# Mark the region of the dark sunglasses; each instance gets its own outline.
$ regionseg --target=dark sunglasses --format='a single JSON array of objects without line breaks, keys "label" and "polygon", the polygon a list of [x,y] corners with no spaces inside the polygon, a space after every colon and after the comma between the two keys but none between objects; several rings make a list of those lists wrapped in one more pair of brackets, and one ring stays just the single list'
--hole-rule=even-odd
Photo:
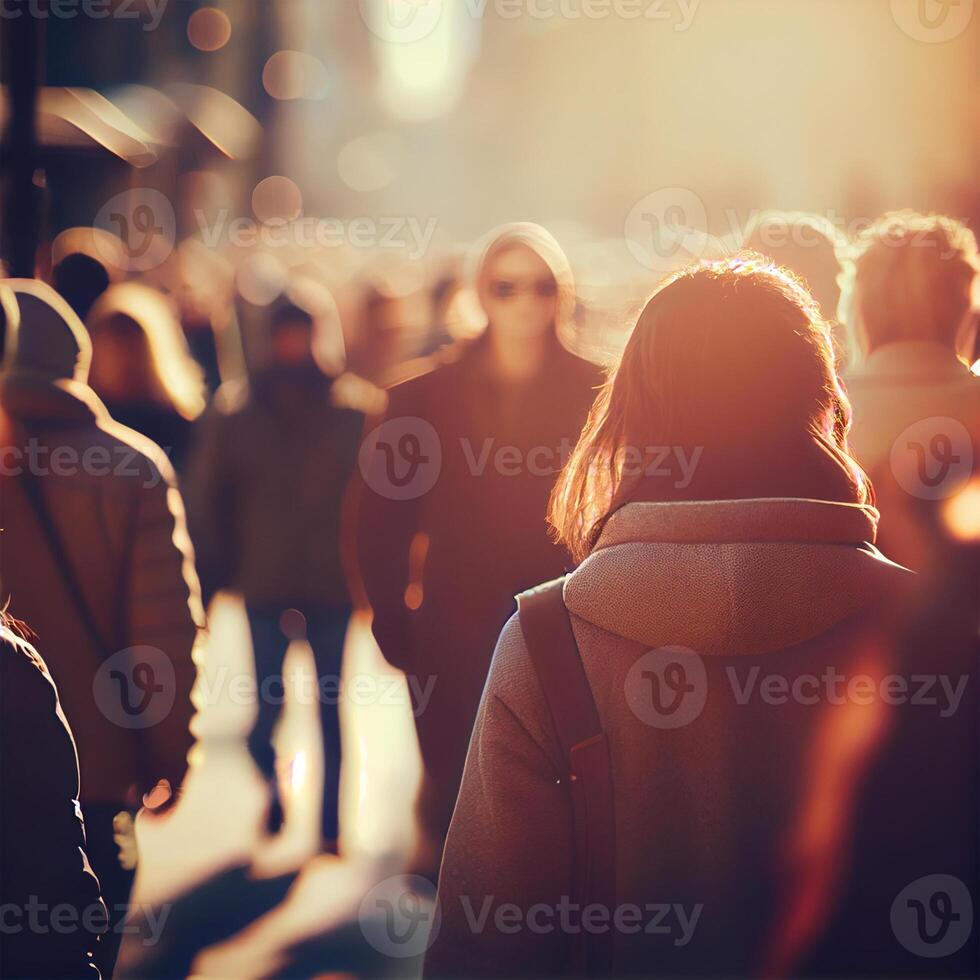
[{"label": "dark sunglasses", "polygon": [[489,283],[489,290],[491,295],[499,299],[509,299],[525,293],[532,294],[540,298],[552,298],[556,296],[558,289],[556,280],[549,278],[523,284],[507,280],[494,280]]}]

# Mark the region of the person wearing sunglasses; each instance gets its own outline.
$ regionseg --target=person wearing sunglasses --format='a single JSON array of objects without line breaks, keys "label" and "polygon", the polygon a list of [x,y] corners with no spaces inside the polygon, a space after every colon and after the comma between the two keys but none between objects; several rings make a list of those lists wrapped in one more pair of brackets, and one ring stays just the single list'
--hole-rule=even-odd
[{"label": "person wearing sunglasses", "polygon": [[529,586],[562,573],[570,560],[566,550],[550,541],[545,521],[549,492],[584,423],[601,377],[600,369],[566,350],[576,298],[569,262],[551,233],[536,225],[521,222],[492,231],[475,254],[474,282],[488,325],[478,339],[447,349],[421,374],[392,388],[383,424],[370,430],[360,459],[364,482],[357,511],[358,572],[374,614],[373,631],[387,660],[408,673],[424,771],[418,814],[422,832],[416,871],[435,877],[462,773],[469,737],[498,632],[514,608],[514,595]]}]

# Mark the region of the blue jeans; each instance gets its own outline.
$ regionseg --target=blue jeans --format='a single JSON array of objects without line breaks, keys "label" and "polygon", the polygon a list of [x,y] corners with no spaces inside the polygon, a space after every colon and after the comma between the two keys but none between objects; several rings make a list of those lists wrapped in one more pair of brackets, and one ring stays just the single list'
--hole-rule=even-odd
[{"label": "blue jeans", "polygon": [[[338,837],[338,812],[341,757],[341,738],[338,700],[343,649],[351,611],[350,607],[271,606],[246,603],[246,609],[251,631],[258,693],[258,712],[248,743],[249,750],[262,775],[271,781],[275,776],[275,754],[271,741],[273,731],[282,709],[282,667],[287,648],[297,633],[290,635],[283,631],[281,621],[285,610],[296,609],[305,617],[306,638],[312,650],[318,679],[319,705],[324,757],[324,785],[321,818],[322,837],[326,841],[336,841]],[[302,619],[293,617],[300,625],[301,637]],[[274,690],[276,697],[268,696]]]}]

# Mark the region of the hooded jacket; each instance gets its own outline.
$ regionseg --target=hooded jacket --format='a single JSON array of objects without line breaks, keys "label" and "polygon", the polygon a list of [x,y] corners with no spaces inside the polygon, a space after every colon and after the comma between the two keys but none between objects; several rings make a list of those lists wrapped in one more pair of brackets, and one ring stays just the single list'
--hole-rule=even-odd
[{"label": "hooded jacket", "polygon": [[[606,915],[614,924],[614,976],[782,976],[818,962],[820,975],[854,975],[877,964],[884,976],[896,962],[917,973],[931,965],[903,949],[889,923],[890,908],[902,886],[916,877],[923,824],[905,816],[934,764],[921,760],[889,785],[878,780],[879,810],[888,815],[892,827],[851,850],[871,773],[901,720],[887,676],[910,677],[886,621],[900,619],[913,576],[872,548],[877,515],[871,507],[797,499],[627,504],[611,516],[591,555],[564,582],[564,599],[610,749],[615,811],[617,907]],[[518,613],[501,633],[477,719],[446,847],[439,888],[441,923],[425,963],[427,976],[555,976],[567,971],[576,926],[561,926],[561,903],[572,895],[573,825],[564,772],[545,699],[528,656]],[[952,821],[939,794],[924,820],[927,828],[962,839],[961,862],[925,868],[971,875],[970,826],[976,802]],[[955,726],[967,782],[972,758],[969,720],[962,710],[948,725]],[[927,668],[932,652],[919,646],[915,666]]]},{"label": "hooded jacket", "polygon": [[[203,619],[191,548],[171,467],[161,449],[137,433],[116,424],[87,384],[89,340],[75,314],[53,290],[33,280],[10,280],[20,306],[21,322],[0,381],[0,425],[3,456],[0,478],[0,589],[14,616],[29,623],[57,684],[79,748],[83,800],[116,803],[166,777],[176,787],[185,772],[190,745],[191,689],[195,676],[192,653]],[[25,483],[26,471],[40,492],[100,637],[91,637],[31,505]],[[144,660],[153,669],[152,683],[137,691],[147,674],[137,671]],[[121,704],[128,696],[129,705],[143,708],[132,715]]]}]

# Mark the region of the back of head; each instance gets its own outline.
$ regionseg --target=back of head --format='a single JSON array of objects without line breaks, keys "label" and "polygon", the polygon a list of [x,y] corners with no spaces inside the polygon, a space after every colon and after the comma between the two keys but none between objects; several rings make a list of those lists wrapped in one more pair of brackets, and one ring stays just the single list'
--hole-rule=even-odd
[{"label": "back of head", "polygon": [[[87,320],[96,348],[96,362],[92,385],[97,389],[106,385],[105,396],[112,399],[113,378],[107,377],[98,363],[99,349],[115,343],[123,353],[133,377],[139,376],[142,384],[156,390],[146,392],[169,404],[185,418],[194,419],[204,409],[205,389],[203,371],[191,355],[175,309],[168,297],[152,287],[134,281],[111,285],[95,302]],[[138,357],[143,363],[134,363]],[[113,363],[110,369],[118,370]]]},{"label": "back of head", "polygon": [[53,287],[69,304],[84,322],[93,304],[110,285],[110,277],[104,265],[95,258],[80,252],[75,252],[64,257],[53,267],[51,279]]},{"label": "back of head", "polygon": [[972,290],[979,266],[976,239],[967,227],[954,219],[940,215],[902,211],[886,214],[859,237],[848,278],[859,334],[866,353],[890,343],[914,341],[935,343],[954,351],[970,311]]},{"label": "back of head", "polygon": [[[846,436],[850,423],[850,408],[836,373],[829,332],[813,299],[792,274],[755,255],[699,264],[672,276],[646,305],[627,344],[620,363],[600,393],[579,442],[554,490],[550,518],[559,536],[577,558],[587,553],[606,519],[618,507],[631,500],[716,500],[764,497],[796,497],[858,503],[868,502],[872,494],[867,478],[848,454]],[[685,483],[660,469],[658,447],[682,447],[688,460],[697,460],[692,479]]]},{"label": "back of head", "polygon": [[744,247],[772,259],[775,263],[788,269],[803,280],[812,297],[817,301],[823,317],[829,320],[837,317],[841,294],[842,265],[848,246],[847,238],[831,221],[820,215],[802,212],[766,211],[754,217],[745,230]]},{"label": "back of head", "polygon": [[14,294],[19,310],[19,324],[13,344],[8,342],[4,360],[4,369],[12,375],[30,376],[44,380],[72,380],[87,383],[91,354],[91,343],[84,325],[65,300],[52,288],[39,280],[29,279],[9,279],[6,284]]}]

